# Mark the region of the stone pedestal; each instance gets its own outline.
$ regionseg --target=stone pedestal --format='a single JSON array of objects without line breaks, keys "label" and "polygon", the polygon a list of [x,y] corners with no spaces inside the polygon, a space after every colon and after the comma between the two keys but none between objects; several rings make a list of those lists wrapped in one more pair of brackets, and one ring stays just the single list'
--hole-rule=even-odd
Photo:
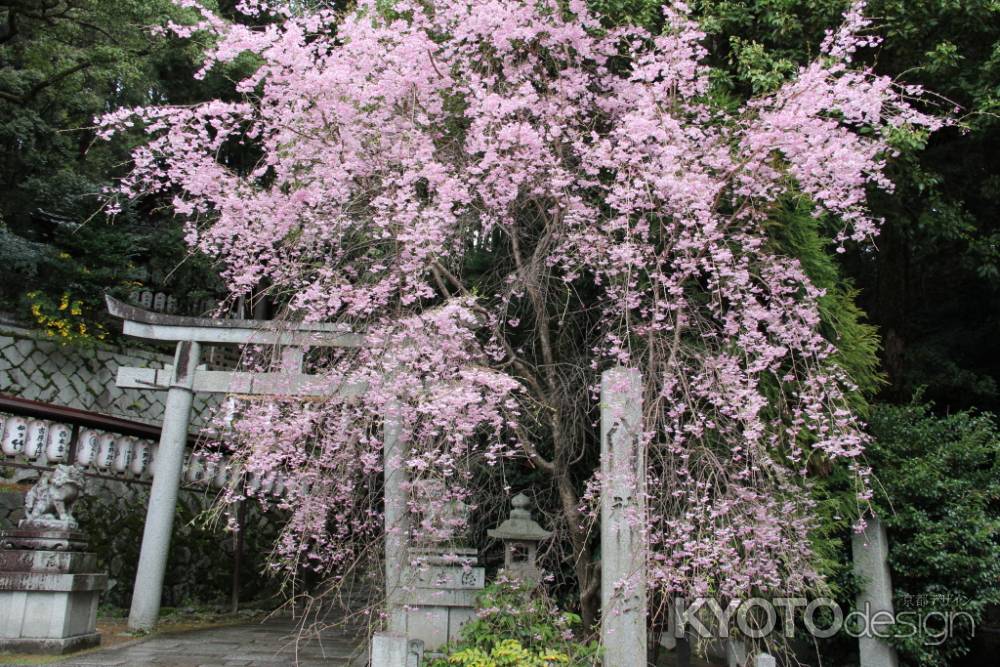
[{"label": "stone pedestal", "polygon": [[107,586],[107,575],[96,571],[96,554],[85,551],[86,543],[82,534],[74,530],[41,528],[22,528],[0,534],[0,650],[24,653],[65,653],[98,645],[101,639],[96,630],[96,615],[99,597]]},{"label": "stone pedestal", "polygon": [[477,552],[473,549],[451,548],[441,549],[415,550],[414,559],[419,565],[409,567],[405,577],[406,587],[404,594],[406,623],[405,635],[408,639],[422,641],[427,651],[433,651],[457,640],[461,626],[474,617],[476,597],[485,585],[485,569],[477,566]]},{"label": "stone pedestal", "polygon": [[423,644],[418,640],[408,640],[406,636],[389,632],[381,632],[374,635],[371,642],[370,661],[371,667],[419,667],[422,661],[423,653]]}]

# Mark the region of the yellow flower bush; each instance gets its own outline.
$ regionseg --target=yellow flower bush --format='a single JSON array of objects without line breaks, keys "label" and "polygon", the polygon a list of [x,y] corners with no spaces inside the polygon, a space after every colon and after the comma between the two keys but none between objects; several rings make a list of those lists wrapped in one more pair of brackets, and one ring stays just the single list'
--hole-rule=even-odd
[{"label": "yellow flower bush", "polygon": [[56,339],[63,344],[78,343],[90,343],[96,340],[104,340],[108,334],[102,325],[88,322],[84,315],[83,300],[73,298],[69,292],[64,292],[57,303],[40,291],[33,291],[26,294],[30,304],[30,311],[35,321],[48,337]]}]

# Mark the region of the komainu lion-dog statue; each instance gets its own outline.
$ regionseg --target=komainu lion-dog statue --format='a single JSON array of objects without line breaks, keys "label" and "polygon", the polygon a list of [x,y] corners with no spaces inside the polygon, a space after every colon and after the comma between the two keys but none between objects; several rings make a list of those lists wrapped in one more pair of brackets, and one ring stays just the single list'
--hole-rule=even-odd
[{"label": "komainu lion-dog statue", "polygon": [[67,529],[78,529],[78,523],[71,513],[72,507],[83,491],[85,480],[83,473],[79,468],[67,465],[57,465],[54,469],[43,474],[35,485],[26,495],[25,501],[26,517],[18,523],[20,527],[37,527]]}]

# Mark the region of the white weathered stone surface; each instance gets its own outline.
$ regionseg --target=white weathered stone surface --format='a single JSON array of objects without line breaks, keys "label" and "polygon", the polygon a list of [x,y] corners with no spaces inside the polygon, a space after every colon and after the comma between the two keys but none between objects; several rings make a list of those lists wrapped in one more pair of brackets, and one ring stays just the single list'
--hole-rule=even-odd
[{"label": "white weathered stone surface", "polygon": [[95,572],[96,556],[86,552],[4,548],[0,553],[0,651],[60,653],[98,644],[100,640],[96,630],[96,615],[99,598],[107,585],[107,575]]},{"label": "white weathered stone surface", "polygon": [[537,563],[538,543],[551,536],[551,532],[545,530],[533,520],[530,509],[530,500],[524,493],[518,493],[512,500],[512,509],[509,517],[495,529],[488,530],[487,535],[492,538],[501,540],[504,547],[504,573],[523,582],[535,584],[542,578],[542,572]]},{"label": "white weathered stone surface", "polygon": [[635,369],[616,368],[605,372],[602,377],[601,396],[601,560],[602,568],[601,591],[602,615],[601,633],[605,667],[646,664],[647,632],[646,556],[642,534],[645,523],[645,457],[640,441],[642,418],[642,393],[641,374]]},{"label": "white weathered stone surface", "polygon": [[377,633],[372,637],[370,657],[371,667],[407,667],[408,641],[404,634],[388,632]]},{"label": "white weathered stone surface", "polygon": [[403,577],[406,585],[402,592],[404,607],[405,635],[412,640],[419,640],[427,650],[432,651],[458,640],[461,627],[474,617],[476,598],[485,586],[485,568],[475,566],[475,549],[458,549],[456,556],[461,560],[447,564],[448,558],[431,556],[420,567],[406,567]]},{"label": "white weathered stone surface", "polygon": [[78,527],[78,522],[72,515],[72,510],[85,486],[85,479],[81,470],[75,466],[59,465],[42,474],[40,478],[26,495],[26,518],[18,525],[35,528],[74,530]]},{"label": "white weathered stone surface", "polygon": [[774,657],[770,655],[765,653],[766,654],[760,654],[756,657],[754,667],[776,667],[776,661]]},{"label": "white weathered stone surface", "polygon": [[405,585],[403,576],[406,565],[406,552],[409,527],[406,492],[404,488],[406,474],[403,462],[405,451],[400,436],[401,426],[396,405],[389,405],[384,417],[383,432],[384,480],[385,580],[388,627],[391,632],[406,635],[406,616],[402,606],[403,589]]},{"label": "white weathered stone surface", "polygon": [[740,640],[731,638],[725,641],[725,650],[727,663],[728,667],[746,667],[748,664],[748,655],[745,643]]},{"label": "white weathered stone surface", "polygon": [[[870,519],[863,533],[855,533],[852,538],[852,552],[854,571],[862,580],[862,588],[857,598],[857,608],[871,619],[879,612],[889,616],[893,615],[892,586],[888,560],[888,540],[885,529],[878,519]],[[859,639],[859,657],[860,667],[897,667],[898,661],[895,649],[880,638],[862,635]],[[881,633],[887,634],[888,625],[881,626]]]},{"label": "white weathered stone surface", "polygon": [[192,387],[195,369],[200,361],[200,344],[195,342],[179,342],[175,356],[172,386],[168,393],[157,455],[156,470],[151,489],[129,618],[129,627],[133,630],[150,630],[156,625],[160,608],[162,587],[165,573],[182,470],[193,401]]}]

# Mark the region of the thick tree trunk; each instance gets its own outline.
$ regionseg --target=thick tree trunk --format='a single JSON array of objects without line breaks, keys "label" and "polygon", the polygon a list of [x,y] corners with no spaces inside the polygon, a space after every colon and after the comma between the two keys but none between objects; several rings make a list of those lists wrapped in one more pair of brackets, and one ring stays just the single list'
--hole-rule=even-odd
[{"label": "thick tree trunk", "polygon": [[580,614],[584,627],[589,630],[597,621],[599,607],[600,573],[593,560],[593,554],[590,544],[591,533],[580,511],[580,499],[568,463],[572,449],[557,413],[553,420],[554,444],[554,474],[563,514],[566,518],[572,551],[573,563],[580,599]]},{"label": "thick tree trunk", "polygon": [[593,555],[589,543],[589,532],[583,524],[579,509],[579,499],[572,482],[567,475],[560,475],[557,482],[562,509],[567,519],[574,562],[574,571],[577,577],[580,600],[580,609],[582,621],[585,628],[589,629],[595,624],[598,614],[598,593],[600,589],[599,573],[593,562]]}]

